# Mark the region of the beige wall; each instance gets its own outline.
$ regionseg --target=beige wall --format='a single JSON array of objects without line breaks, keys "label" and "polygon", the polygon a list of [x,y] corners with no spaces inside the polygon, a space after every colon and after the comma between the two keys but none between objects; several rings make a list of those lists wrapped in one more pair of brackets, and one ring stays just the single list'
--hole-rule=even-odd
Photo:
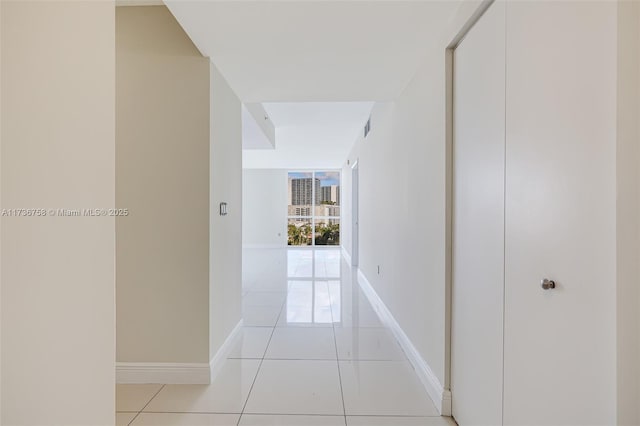
[{"label": "beige wall", "polygon": [[[213,358],[224,342],[229,334],[241,319],[242,243],[242,138],[241,103],[218,69],[212,63],[210,76],[211,86],[211,117],[210,180],[210,274],[210,313],[209,318],[210,326],[209,357]],[[229,213],[225,216],[219,216],[219,202],[227,202]]]},{"label": "beige wall", "polygon": [[116,199],[118,207],[130,209],[130,216],[117,219],[117,361],[122,362],[157,362],[200,363],[209,361],[208,332],[209,244],[209,59],[203,58],[165,6],[116,8],[117,95],[116,104]]},{"label": "beige wall", "polygon": [[617,393],[618,397],[617,406],[618,416],[617,425],[640,425],[640,343],[640,210],[640,92],[640,5],[636,2],[625,1],[618,4],[618,58],[617,189],[617,328]]},{"label": "beige wall", "polygon": [[[2,425],[108,425],[114,423],[114,273],[115,225],[113,217],[2,217],[2,367]],[[85,209],[114,207],[114,101],[114,2],[3,2],[0,7],[2,16],[1,31],[2,94],[1,203],[3,208]]]},{"label": "beige wall", "polygon": [[[1,325],[2,311],[2,265],[1,258],[2,260],[1,251],[2,229],[2,222],[0,219],[0,425],[2,422],[2,329]],[[2,170],[1,166],[2,162],[1,148],[2,144],[2,121],[3,117],[2,110],[2,104],[4,103],[1,99],[2,87],[0,82],[0,188],[1,188],[1,180]],[[2,24],[2,8],[0,4],[0,81],[2,81],[2,30],[1,32]],[[0,209],[3,208],[2,198],[0,193]]]}]

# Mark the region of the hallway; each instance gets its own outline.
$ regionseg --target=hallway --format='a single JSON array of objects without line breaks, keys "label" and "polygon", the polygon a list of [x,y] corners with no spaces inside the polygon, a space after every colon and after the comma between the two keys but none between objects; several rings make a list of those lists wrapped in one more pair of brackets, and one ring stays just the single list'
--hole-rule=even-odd
[{"label": "hallway", "polygon": [[0,425],[44,426],[183,425],[505,426],[640,425],[640,0],[531,1],[463,0],[291,0],[136,0],[74,1],[0,0]]},{"label": "hallway", "polygon": [[383,426],[453,425],[449,418],[439,417],[436,409],[392,334],[384,326],[355,281],[355,272],[342,258],[340,249],[244,249],[243,281],[243,328],[220,372],[209,385],[117,385],[117,425],[202,425]]}]

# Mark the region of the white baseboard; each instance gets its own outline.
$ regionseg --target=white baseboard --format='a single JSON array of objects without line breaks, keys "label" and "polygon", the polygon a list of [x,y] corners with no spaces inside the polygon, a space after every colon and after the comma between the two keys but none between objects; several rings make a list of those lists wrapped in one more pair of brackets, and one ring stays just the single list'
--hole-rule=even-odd
[{"label": "white baseboard", "polygon": [[116,383],[123,384],[210,384],[210,367],[208,363],[146,363],[138,362],[130,363],[122,362],[116,364]]},{"label": "white baseboard", "polygon": [[349,266],[352,266],[352,260],[351,256],[344,247],[341,247],[342,256],[344,257],[346,261]]},{"label": "white baseboard", "polygon": [[442,402],[441,411],[441,415],[446,416],[452,416],[452,394],[450,390],[443,390]]},{"label": "white baseboard", "polygon": [[213,357],[210,362],[210,376],[212,381],[216,377],[220,370],[224,362],[227,358],[233,348],[233,344],[234,344],[241,331],[243,323],[242,318],[226,338],[226,339],[219,349]]},{"label": "white baseboard", "polygon": [[391,330],[413,366],[427,392],[436,405],[441,415],[446,416],[451,416],[451,392],[445,389],[430,367],[407,336],[361,270],[358,268],[358,281],[363,291],[372,305],[379,315],[382,322]]},{"label": "white baseboard", "polygon": [[116,383],[121,384],[209,384],[213,378],[219,371],[223,362],[227,357],[233,346],[234,340],[239,333],[242,326],[242,319],[235,327],[229,335],[210,363],[153,363],[131,362],[122,362],[116,363]]}]

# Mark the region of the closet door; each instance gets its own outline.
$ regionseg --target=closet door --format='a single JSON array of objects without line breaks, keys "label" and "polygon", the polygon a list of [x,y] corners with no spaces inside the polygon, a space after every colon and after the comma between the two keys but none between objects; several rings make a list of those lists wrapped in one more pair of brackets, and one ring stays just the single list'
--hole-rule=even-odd
[{"label": "closet door", "polygon": [[[504,420],[505,425],[596,425],[615,424],[615,347],[615,321],[616,89],[616,3],[602,1],[536,2],[507,2],[507,34],[506,228],[505,359]],[[543,290],[540,282],[545,278],[556,281],[556,289]]]},{"label": "closet door", "polygon": [[452,412],[459,425],[502,425],[502,409],[504,250],[504,200],[505,98],[504,83],[505,51],[504,2],[495,2],[475,25],[454,52],[454,173],[453,194],[454,206],[453,229],[452,338]]}]

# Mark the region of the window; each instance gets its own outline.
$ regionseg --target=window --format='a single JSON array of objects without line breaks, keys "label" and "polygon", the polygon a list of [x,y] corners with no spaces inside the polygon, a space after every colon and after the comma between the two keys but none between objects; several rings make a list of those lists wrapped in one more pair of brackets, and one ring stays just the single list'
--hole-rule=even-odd
[{"label": "window", "polygon": [[340,171],[313,171],[309,172],[289,172],[288,177],[288,246],[334,246],[340,244]]}]

